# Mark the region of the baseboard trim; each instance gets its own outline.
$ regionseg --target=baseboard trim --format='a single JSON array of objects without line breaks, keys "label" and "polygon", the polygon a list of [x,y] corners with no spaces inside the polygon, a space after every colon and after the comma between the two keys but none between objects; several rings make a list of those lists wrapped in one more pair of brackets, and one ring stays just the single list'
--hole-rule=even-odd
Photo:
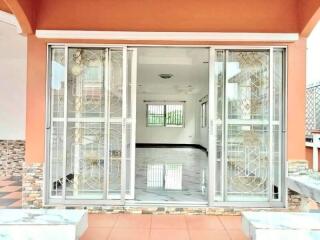
[{"label": "baseboard trim", "polygon": [[207,153],[208,153],[207,149],[201,145],[199,144],[181,144],[163,143],[136,143],[136,148],[194,148],[199,149]]}]

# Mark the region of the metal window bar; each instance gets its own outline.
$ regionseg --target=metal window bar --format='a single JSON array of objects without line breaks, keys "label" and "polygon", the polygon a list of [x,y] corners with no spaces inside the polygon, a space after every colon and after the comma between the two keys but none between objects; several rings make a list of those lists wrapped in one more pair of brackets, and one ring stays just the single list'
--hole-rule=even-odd
[{"label": "metal window bar", "polygon": [[183,105],[181,104],[147,104],[147,126],[156,126],[177,127],[182,127],[184,124],[184,112]]}]

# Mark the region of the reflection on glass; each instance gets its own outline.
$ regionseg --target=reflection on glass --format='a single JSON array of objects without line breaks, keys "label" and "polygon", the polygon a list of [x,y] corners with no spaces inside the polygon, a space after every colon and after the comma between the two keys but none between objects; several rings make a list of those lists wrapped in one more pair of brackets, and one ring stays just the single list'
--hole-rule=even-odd
[{"label": "reflection on glass", "polygon": [[103,198],[104,167],[104,162],[105,138],[104,134],[105,118],[105,86],[104,82],[105,66],[105,49],[76,48],[70,48],[68,54],[68,88],[67,149],[67,163],[66,167],[67,189],[66,198],[91,199],[99,199]]},{"label": "reflection on glass", "polygon": [[182,173],[183,165],[181,164],[147,164],[147,188],[151,188],[155,189],[155,188],[167,190],[182,190]]},{"label": "reflection on glass", "polygon": [[162,164],[147,164],[147,188],[160,189],[162,189],[164,186],[164,165]]},{"label": "reflection on glass", "polygon": [[224,87],[225,83],[224,79],[225,71],[225,63],[224,65],[225,57],[225,52],[221,50],[215,52],[215,79],[217,79],[215,86],[216,102],[215,111],[216,115],[215,119],[216,133],[216,151],[215,155],[216,159],[215,164],[215,174],[214,172],[215,180],[215,200],[221,200],[222,194],[222,183],[221,179],[222,175],[222,167],[221,165],[223,157],[223,125],[224,127],[223,120],[224,116],[223,112],[224,102]]},{"label": "reflection on glass", "polygon": [[51,77],[50,96],[51,109],[50,116],[51,118],[50,143],[50,192],[51,196],[57,197],[62,195],[63,177],[63,158],[64,148],[63,144],[64,136],[64,123],[58,119],[64,117],[64,94],[65,84],[64,80],[65,68],[65,53],[63,48],[54,48],[51,52],[50,72]]},{"label": "reflection on glass", "polygon": [[165,167],[165,189],[168,190],[182,190],[182,164],[166,164]]},{"label": "reflection on glass", "polygon": [[227,118],[227,131],[226,168],[227,180],[226,184],[227,200],[238,201],[246,201],[250,200],[265,201],[268,195],[269,147],[269,139],[270,135],[269,128],[269,80],[270,76],[269,69],[269,51],[245,51],[231,50],[227,51],[226,72],[226,102],[228,111]]},{"label": "reflection on glass", "polygon": [[67,182],[67,198],[103,198],[103,181],[104,177],[103,173],[104,165],[104,123],[75,123],[68,123],[67,144],[68,148],[67,155],[67,165],[66,172],[68,181]]},{"label": "reflection on glass", "polygon": [[120,198],[121,188],[121,169],[122,147],[122,125],[117,123],[112,123],[114,124],[110,124],[109,131],[109,169],[108,190],[108,195],[113,197]]},{"label": "reflection on glass", "polygon": [[105,49],[94,49],[72,48],[69,49],[68,74],[68,118],[95,117],[104,117],[104,112],[105,97],[104,90],[104,73]]},{"label": "reflection on glass", "polygon": [[111,49],[109,53],[110,54],[109,59],[110,57],[110,70],[109,91],[109,96],[110,118],[121,118],[122,116],[122,108],[123,94],[122,96],[123,86],[123,54],[121,50],[115,50]]}]

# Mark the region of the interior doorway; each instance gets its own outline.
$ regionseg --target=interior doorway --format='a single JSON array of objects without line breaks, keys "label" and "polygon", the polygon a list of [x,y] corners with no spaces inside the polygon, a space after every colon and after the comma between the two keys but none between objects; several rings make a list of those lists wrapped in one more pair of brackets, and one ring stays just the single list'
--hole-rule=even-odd
[{"label": "interior doorway", "polygon": [[141,47],[137,49],[138,54],[137,69],[136,131],[135,200],[143,202],[179,202],[206,203],[208,198],[208,120],[209,48],[175,47]]}]

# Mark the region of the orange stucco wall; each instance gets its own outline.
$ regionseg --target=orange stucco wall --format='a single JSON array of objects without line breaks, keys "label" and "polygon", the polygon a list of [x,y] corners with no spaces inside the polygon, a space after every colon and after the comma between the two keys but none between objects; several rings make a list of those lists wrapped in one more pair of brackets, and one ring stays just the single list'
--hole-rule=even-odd
[{"label": "orange stucco wall", "polygon": [[295,43],[289,44],[288,51],[288,98],[287,131],[288,131],[287,138],[288,145],[287,154],[289,160],[300,160],[305,159],[305,102],[306,68],[306,39],[303,38]]},{"label": "orange stucco wall", "polygon": [[[57,0],[53,1],[5,0],[6,3],[12,2],[19,3],[24,11],[18,19],[23,19],[27,18],[29,26],[35,29],[80,30],[151,31],[173,31],[178,32],[183,31],[196,32],[200,31],[219,32],[302,32],[307,33],[312,27],[320,5],[320,0],[235,0],[203,0],[199,1],[191,0],[164,0],[160,1],[148,0],[125,0],[119,1],[93,0]],[[37,39],[32,34],[28,36],[28,72],[27,95],[26,162],[44,162],[45,104],[46,56],[46,43],[56,41],[52,39],[46,41]],[[288,159],[305,159],[304,134],[304,119],[306,66],[306,40],[302,38],[297,42],[288,44],[288,149]],[[184,43],[178,42],[146,42],[140,41],[128,43],[179,44]],[[103,41],[80,41],[74,40],[74,42],[101,43],[116,43]],[[208,42],[199,44],[215,45],[224,43]],[[57,42],[67,42],[62,39]],[[196,44],[188,42],[184,44]],[[251,45],[259,43],[247,43]],[[18,5],[15,9],[19,9]]]},{"label": "orange stucco wall", "polygon": [[320,0],[222,0],[203,0],[199,1],[189,0],[165,0],[161,1],[145,0],[128,0],[116,1],[96,0],[92,1],[84,0],[56,0],[52,1],[42,0],[0,0],[0,9],[15,14],[19,22],[24,34],[31,34],[36,29],[94,30],[159,31],[210,31],[233,32],[299,32],[305,37],[309,35],[320,16]]},{"label": "orange stucco wall", "polygon": [[37,17],[37,29],[63,29],[67,30],[72,29],[84,30],[153,31],[188,31],[257,32],[298,32],[298,0],[219,0],[157,0],[126,0],[116,1],[96,0],[92,1],[84,0],[57,0],[53,1],[41,1]]},{"label": "orange stucco wall", "polygon": [[320,5],[320,0],[309,0],[305,1],[299,1],[298,5],[299,13],[298,18],[300,33],[301,31],[302,36],[308,36],[320,18],[320,11],[319,7]]},{"label": "orange stucco wall", "polygon": [[[44,144],[45,136],[45,100],[46,78],[46,46],[47,42],[55,42],[55,40],[40,40],[32,36],[28,36],[28,72],[27,95],[27,116],[26,139],[26,163],[39,163],[44,161],[45,153],[45,148]],[[304,137],[305,133],[304,129],[305,123],[304,117],[305,101],[305,66],[306,40],[303,38],[297,42],[288,44],[288,127],[288,146],[287,150],[289,160],[305,159],[305,146]],[[150,44],[198,44],[194,42],[179,43],[175,42],[144,42]],[[110,43],[105,41],[69,41],[67,42]],[[218,43],[213,42],[209,43],[200,43],[203,44],[227,44],[225,43]],[[60,40],[56,42],[64,42]],[[127,42],[130,43],[137,43],[135,42]],[[257,43],[253,45],[259,45]]]}]

